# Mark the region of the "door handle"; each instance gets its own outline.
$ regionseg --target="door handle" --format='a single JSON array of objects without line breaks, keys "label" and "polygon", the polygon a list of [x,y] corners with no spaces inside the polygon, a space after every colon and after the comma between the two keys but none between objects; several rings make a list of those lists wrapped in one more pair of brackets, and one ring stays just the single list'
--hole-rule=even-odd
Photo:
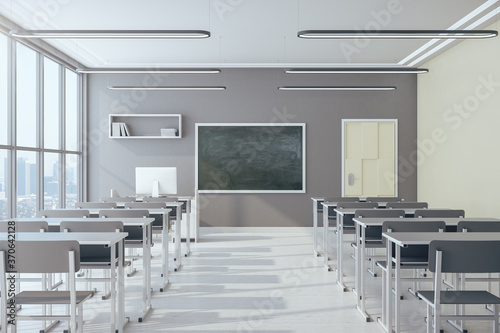
[{"label": "door handle", "polygon": [[355,177],[353,173],[349,173],[348,176],[348,184],[349,186],[353,186],[354,184]]}]

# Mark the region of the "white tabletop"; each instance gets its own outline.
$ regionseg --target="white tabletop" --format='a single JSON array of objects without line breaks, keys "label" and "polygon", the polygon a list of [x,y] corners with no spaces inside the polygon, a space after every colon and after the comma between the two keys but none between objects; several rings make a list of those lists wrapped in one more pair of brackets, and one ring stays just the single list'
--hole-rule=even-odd
[{"label": "white tabletop", "polygon": [[[15,241],[52,241],[71,240],[75,240],[84,245],[112,245],[124,239],[129,234],[125,232],[104,232],[100,233],[86,232],[73,232],[69,233],[65,232],[57,233],[59,232],[23,232],[19,233],[15,233]],[[0,241],[8,241],[9,233],[0,233]]]},{"label": "white tabletop", "polygon": [[479,241],[500,241],[500,233],[490,232],[467,232],[469,233],[461,232],[391,232],[389,233],[383,233],[383,237],[385,237],[390,241],[400,246],[413,245],[426,245],[435,240],[445,240],[456,241],[464,240]]},{"label": "white tabletop", "polygon": [[123,222],[124,226],[146,226],[154,222],[155,218],[14,218],[12,219],[7,219],[2,221],[13,221],[17,222],[28,221],[46,221],[50,226],[59,225],[62,221],[75,222],[96,222],[115,221],[119,221]]},{"label": "white tabletop", "polygon": [[393,218],[375,217],[367,218],[353,218],[353,221],[363,227],[376,226],[382,226],[383,222],[388,221],[416,222],[429,221],[444,221],[448,225],[457,225],[459,221],[485,221],[487,222],[500,221],[500,219],[492,218]]}]

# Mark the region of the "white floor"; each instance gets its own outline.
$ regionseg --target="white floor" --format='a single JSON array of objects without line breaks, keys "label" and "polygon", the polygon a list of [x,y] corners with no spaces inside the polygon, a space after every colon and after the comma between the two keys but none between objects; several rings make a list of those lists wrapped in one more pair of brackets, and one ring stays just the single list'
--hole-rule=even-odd
[{"label": "white floor", "polygon": [[[142,303],[142,272],[126,279],[126,315],[131,317],[131,322],[124,332],[254,332],[259,333],[274,332],[290,333],[295,332],[384,332],[375,320],[380,314],[380,296],[381,278],[367,275],[370,292],[367,299],[368,312],[375,321],[365,322],[355,308],[355,298],[352,292],[342,292],[336,283],[336,272],[327,272],[322,265],[322,257],[312,257],[312,235],[303,229],[299,232],[281,232],[209,233],[202,236],[198,243],[192,245],[192,254],[183,260],[183,265],[179,272],[171,272],[169,288],[164,292],[159,294],[160,272],[160,245],[153,246],[153,312],[143,323],[138,323],[137,319]],[[97,296],[85,303],[85,332],[108,332],[109,301],[103,301]],[[404,311],[403,332],[425,332],[425,307],[423,302],[407,294],[402,303]],[[353,260],[346,256],[346,283],[350,291],[354,283],[353,278],[354,267]],[[39,327],[37,323],[22,323],[17,332],[37,332]],[[468,332],[491,332],[491,325],[472,324]],[[348,243],[345,243],[346,253],[352,253]],[[140,261],[134,265],[138,268],[142,267]],[[450,325],[444,331],[454,331]],[[62,326],[54,331],[62,332]]]}]

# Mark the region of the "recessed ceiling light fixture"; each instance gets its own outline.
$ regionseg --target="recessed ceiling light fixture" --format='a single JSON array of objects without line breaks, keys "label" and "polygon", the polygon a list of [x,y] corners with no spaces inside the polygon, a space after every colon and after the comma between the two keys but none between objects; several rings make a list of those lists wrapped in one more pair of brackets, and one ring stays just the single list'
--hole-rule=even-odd
[{"label": "recessed ceiling light fixture", "polygon": [[278,88],[279,90],[292,91],[388,91],[397,89],[393,86],[283,86]]},{"label": "recessed ceiling light fixture", "polygon": [[353,39],[357,38],[370,39],[476,39],[496,37],[498,35],[498,31],[492,30],[382,30],[378,31],[362,30],[304,30],[298,32],[297,36],[301,38],[312,39]]},{"label": "recessed ceiling light fixture", "polygon": [[415,74],[428,73],[429,70],[424,68],[420,68],[390,67],[386,68],[380,67],[357,67],[353,68],[347,67],[340,67],[338,68],[304,68],[286,69],[284,73],[291,74],[390,74],[394,73],[399,74]]},{"label": "recessed ceiling light fixture", "polygon": [[108,90],[136,90],[159,91],[217,91],[224,90],[227,88],[224,86],[108,86]]},{"label": "recessed ceiling light fixture", "polygon": [[222,71],[219,69],[202,69],[204,68],[196,69],[197,68],[189,69],[180,69],[150,68],[80,68],[76,70],[77,73],[94,74],[135,74],[139,73],[148,74],[217,74]]},{"label": "recessed ceiling light fixture", "polygon": [[210,37],[210,32],[203,30],[12,30],[9,34],[14,37],[21,38],[50,38],[59,39],[63,38],[72,39],[191,39],[206,38]]}]

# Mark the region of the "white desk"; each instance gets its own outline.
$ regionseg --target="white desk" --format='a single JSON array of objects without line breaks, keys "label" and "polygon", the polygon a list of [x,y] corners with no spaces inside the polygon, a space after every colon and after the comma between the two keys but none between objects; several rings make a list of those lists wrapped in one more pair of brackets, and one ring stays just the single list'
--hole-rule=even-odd
[{"label": "white desk", "polygon": [[[400,333],[400,300],[399,296],[401,292],[401,277],[400,266],[401,262],[400,253],[401,248],[411,245],[428,245],[433,240],[462,240],[481,241],[500,241],[500,233],[482,233],[436,232],[417,233],[411,232],[393,232],[391,233],[383,233],[383,237],[387,238],[387,258],[386,291],[386,297],[387,299],[385,312],[386,316],[386,326],[383,325],[387,332],[392,332],[393,319],[394,317],[394,329],[396,333]],[[395,279],[394,283],[395,297],[391,297],[392,289],[392,273],[393,269],[391,263],[395,262]],[[393,258],[392,248],[392,244],[395,244],[395,258]],[[390,311],[393,305],[394,312]]]},{"label": "white desk", "polygon": [[365,243],[364,241],[366,233],[366,229],[370,227],[381,227],[385,221],[402,221],[411,223],[411,222],[434,221],[444,221],[447,226],[456,226],[459,221],[499,221],[498,219],[490,218],[385,218],[381,217],[373,218],[355,218],[352,219],[355,222],[356,232],[355,236],[357,247],[355,259],[356,259],[355,279],[355,283],[357,294],[357,309],[365,319],[369,320],[369,317],[365,310],[365,306],[366,292],[364,275],[366,259],[365,256]]},{"label": "white desk", "polygon": [[[14,221],[18,222],[27,221],[46,221],[51,226],[58,226],[63,221],[75,222],[96,221],[107,221],[114,220],[123,222],[124,226],[141,226],[143,234],[142,237],[143,261],[143,310],[142,315],[139,316],[138,321],[142,322],[149,313],[152,308],[151,303],[151,229],[154,218],[118,218],[114,219],[106,218],[16,218],[5,220],[6,221]],[[164,246],[168,246],[168,237],[167,240],[162,240]],[[168,258],[163,258],[165,265]],[[46,233],[49,234],[59,234],[57,233]],[[167,283],[168,281],[168,273],[167,275]],[[95,235],[97,233],[91,233]]]},{"label": "white desk", "polygon": [[[125,318],[124,285],[124,272],[123,263],[124,247],[123,242],[128,233],[82,233],[78,232],[70,233],[38,233],[24,232],[15,234],[16,240],[23,241],[49,241],[72,240],[76,240],[82,245],[101,245],[110,247],[111,251],[110,257],[110,261],[116,264],[111,266],[111,275],[110,280],[111,288],[111,308],[110,315],[111,333],[118,332],[123,332],[123,328],[128,322]],[[4,241],[8,241],[8,233],[0,233],[0,240]],[[118,244],[118,253],[116,253],[116,248],[115,244]]]}]

